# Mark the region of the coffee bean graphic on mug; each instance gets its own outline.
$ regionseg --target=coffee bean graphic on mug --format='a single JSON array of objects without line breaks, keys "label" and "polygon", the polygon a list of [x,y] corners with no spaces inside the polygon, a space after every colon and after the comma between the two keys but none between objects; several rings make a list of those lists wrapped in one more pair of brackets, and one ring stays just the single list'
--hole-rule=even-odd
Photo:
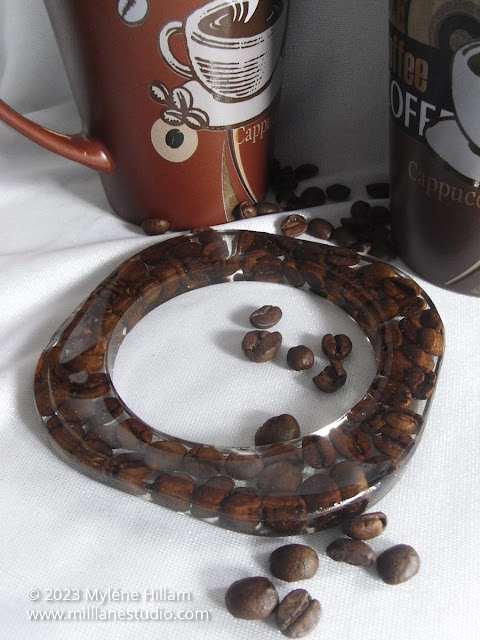
[{"label": "coffee bean graphic on mug", "polygon": [[119,0],[118,5],[118,12],[126,24],[133,25],[137,25],[142,23],[146,19],[149,7],[148,6],[148,0]]}]

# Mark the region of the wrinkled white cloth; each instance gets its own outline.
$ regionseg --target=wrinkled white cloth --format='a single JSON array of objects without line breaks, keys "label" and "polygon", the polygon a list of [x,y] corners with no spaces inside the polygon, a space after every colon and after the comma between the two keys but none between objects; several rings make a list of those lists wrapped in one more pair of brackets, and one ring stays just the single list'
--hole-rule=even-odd
[{"label": "wrinkled white cloth", "polygon": [[[95,173],[47,152],[0,124],[0,352],[0,437],[2,456],[2,505],[0,560],[0,639],[51,640],[231,638],[252,640],[279,637],[273,623],[234,620],[224,608],[224,592],[233,581],[251,575],[268,575],[268,554],[286,540],[279,538],[265,539],[229,532],[151,504],[100,484],[69,467],[50,450],[33,401],[33,375],[38,358],[56,329],[100,282],[127,257],[156,241],[111,213]],[[400,541],[415,546],[423,560],[420,572],[412,581],[393,588],[382,583],[373,572],[332,562],[323,551],[338,531],[288,539],[312,545],[320,555],[320,568],[314,579],[292,585],[273,579],[281,597],[299,586],[321,601],[324,615],[312,638],[427,640],[468,640],[478,637],[478,597],[480,582],[478,547],[479,499],[476,485],[479,462],[478,300],[441,290],[413,275],[431,296],[445,322],[448,349],[422,442],[400,481],[378,505],[390,518],[386,533],[371,544],[378,552]],[[306,380],[274,362],[257,367],[243,361],[236,348],[248,327],[248,315],[257,305],[279,303],[283,308],[284,348],[310,339],[320,360],[319,339],[332,327],[355,331],[350,322],[309,295],[273,285],[235,283],[189,293],[160,308],[129,336],[117,359],[114,380],[132,408],[165,432],[221,444],[249,445],[255,431],[266,418],[287,411],[298,416],[303,434],[336,417],[367,387],[373,373],[373,357],[359,336],[351,365],[351,384],[335,405],[320,401]],[[318,162],[322,175],[311,182],[323,187],[340,180],[352,186],[352,199],[366,198],[365,183],[387,178],[387,18],[384,0],[362,2],[299,0],[293,7],[277,154],[283,162]],[[2,0],[0,7],[0,96],[42,124],[73,132],[79,124],[42,3],[37,0]],[[90,608],[89,621],[31,621],[32,612],[67,611]],[[236,223],[229,227],[278,232],[282,214]],[[321,215],[336,223],[345,212],[345,204],[323,206]],[[178,593],[178,601],[166,601],[167,590]],[[307,210],[306,218],[320,214],[318,210]]]}]

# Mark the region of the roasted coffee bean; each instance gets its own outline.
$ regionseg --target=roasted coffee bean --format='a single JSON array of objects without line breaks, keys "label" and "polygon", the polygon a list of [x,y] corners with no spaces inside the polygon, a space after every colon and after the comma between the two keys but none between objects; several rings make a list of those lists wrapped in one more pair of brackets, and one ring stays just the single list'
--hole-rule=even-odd
[{"label": "roasted coffee bean", "polygon": [[170,224],[167,220],[159,218],[148,218],[142,222],[141,227],[144,232],[149,235],[162,235],[168,231]]},{"label": "roasted coffee bean", "polygon": [[335,540],[327,546],[326,552],[329,557],[336,561],[343,562],[356,566],[369,566],[375,563],[376,559],[376,555],[371,547],[361,540],[346,538],[340,538]]},{"label": "roasted coffee bean", "polygon": [[150,444],[153,436],[153,432],[151,428],[142,421],[137,418],[130,418],[119,425],[117,432],[119,446],[126,449],[135,449],[143,443]]},{"label": "roasted coffee bean", "polygon": [[298,180],[301,181],[310,179],[318,175],[319,171],[318,166],[309,163],[305,163],[295,168],[294,173]]},{"label": "roasted coffee bean", "polygon": [[330,430],[329,436],[332,443],[339,453],[348,459],[360,461],[364,461],[370,457],[371,453],[371,445],[368,436],[358,428],[346,425],[342,425]]},{"label": "roasted coffee bean", "polygon": [[377,183],[373,183],[366,185],[366,190],[369,195],[375,199],[386,199],[390,197],[390,187],[389,183],[381,182]]},{"label": "roasted coffee bean", "polygon": [[372,206],[369,212],[369,218],[374,226],[372,230],[372,240],[384,240],[390,237],[390,230],[381,225],[390,224],[391,218],[390,211],[386,207],[380,206]]},{"label": "roasted coffee bean", "polygon": [[325,240],[329,240],[334,229],[333,225],[329,222],[321,218],[313,218],[308,222],[307,232],[314,237]]},{"label": "roasted coffee bean", "polygon": [[302,589],[298,589],[289,593],[278,606],[275,612],[275,619],[277,627],[287,638],[300,638],[306,636],[317,626],[321,616],[321,606],[318,600],[312,599],[308,592]]},{"label": "roasted coffee bean", "polygon": [[326,334],[322,340],[322,349],[326,356],[331,360],[335,359],[342,360],[349,356],[352,350],[352,343],[349,337],[343,334],[338,334],[334,336],[331,334]]},{"label": "roasted coffee bean", "polygon": [[371,205],[367,202],[360,200],[353,202],[350,210],[350,214],[352,218],[366,219],[368,215]]},{"label": "roasted coffee bean", "polygon": [[304,459],[312,468],[329,468],[336,462],[336,450],[328,439],[324,436],[310,435],[303,438],[302,443],[302,447]]},{"label": "roasted coffee bean", "polygon": [[419,319],[420,323],[423,327],[433,329],[437,331],[442,331],[443,327],[443,323],[437,311],[432,309],[425,309],[421,314]]},{"label": "roasted coffee bean", "polygon": [[283,494],[277,495],[273,494],[264,496],[261,503],[262,519],[264,526],[276,533],[285,534],[291,534],[300,532],[307,522],[307,509],[304,501],[299,495],[288,495]]},{"label": "roasted coffee bean", "polygon": [[299,182],[293,171],[292,167],[284,167],[278,174],[273,177],[272,181],[272,185],[275,190],[280,189],[288,189],[295,190],[297,187]]},{"label": "roasted coffee bean", "polygon": [[144,450],[145,464],[150,468],[154,470],[168,472],[180,469],[183,458],[187,452],[186,447],[180,443],[175,441],[159,441],[152,444]]},{"label": "roasted coffee bean", "polygon": [[304,190],[301,194],[300,199],[304,208],[309,208],[323,205],[326,201],[326,194],[320,187],[313,186]]},{"label": "roasted coffee bean", "polygon": [[368,540],[376,537],[383,533],[387,524],[387,518],[383,512],[371,512],[373,513],[360,514],[342,523],[342,531],[349,537],[359,540]]},{"label": "roasted coffee bean", "polygon": [[272,583],[265,577],[256,577],[243,578],[233,583],[228,589],[225,596],[225,603],[228,610],[234,617],[249,620],[267,619],[277,606],[279,599],[278,593]]},{"label": "roasted coffee bean", "polygon": [[257,477],[257,486],[260,492],[264,495],[269,493],[280,494],[294,494],[302,482],[302,472],[300,468],[287,462],[276,462],[267,466]]},{"label": "roasted coffee bean", "polygon": [[346,200],[350,195],[351,189],[344,185],[340,184],[334,184],[326,188],[326,193],[328,198],[333,201],[338,202]]},{"label": "roasted coffee bean", "polygon": [[[432,371],[436,365],[433,360],[421,347],[411,344],[404,344],[402,347],[402,351],[405,356],[411,361],[414,366],[422,369],[426,371]],[[420,332],[417,332],[417,342],[419,342],[419,338]]]},{"label": "roasted coffee bean", "polygon": [[309,513],[313,513],[319,511],[327,509],[340,502],[342,497],[338,485],[330,476],[325,473],[317,473],[308,477],[302,484],[299,490],[299,494],[301,495],[305,502]]},{"label": "roasted coffee bean", "polygon": [[253,478],[257,476],[263,468],[263,462],[261,457],[255,454],[245,454],[233,452],[226,458],[225,465],[225,472],[234,478],[241,480],[245,480]]},{"label": "roasted coffee bean", "polygon": [[132,453],[122,453],[111,459],[110,466],[110,470],[111,474],[131,489],[142,492],[146,492],[146,478],[150,475],[151,471],[144,463],[143,459],[137,455]]},{"label": "roasted coffee bean", "polygon": [[350,247],[352,250],[362,254],[369,254],[373,245],[369,242],[365,241],[360,241],[355,243]]},{"label": "roasted coffee bean", "polygon": [[249,320],[250,320],[250,324],[258,329],[268,329],[276,325],[282,319],[282,311],[279,306],[265,305],[251,313]]},{"label": "roasted coffee bean", "polygon": [[272,445],[265,450],[262,454],[263,463],[265,467],[278,462],[286,462],[303,469],[303,451],[291,444],[280,443]]},{"label": "roasted coffee bean", "polygon": [[280,211],[280,207],[276,204],[271,202],[260,202],[256,204],[257,211],[257,215],[260,216],[278,213]]},{"label": "roasted coffee bean", "polygon": [[271,572],[275,577],[288,582],[293,582],[311,578],[316,574],[319,564],[318,556],[314,549],[306,545],[300,544],[289,544],[278,548],[272,552],[269,559]]},{"label": "roasted coffee bean", "polygon": [[357,274],[364,285],[368,287],[375,287],[379,285],[387,278],[391,278],[395,276],[395,270],[393,266],[385,263],[375,263],[371,264],[365,265],[358,269]]},{"label": "roasted coffee bean", "polygon": [[190,506],[191,499],[195,486],[193,479],[187,473],[181,472],[175,472],[173,473],[161,473],[156,479],[152,485],[151,492],[152,498],[155,503],[176,511],[187,511]]},{"label": "roasted coffee bean", "polygon": [[393,428],[397,429],[406,433],[413,434],[417,433],[423,421],[420,415],[408,409],[401,410],[391,409],[387,409],[383,415],[386,424]]},{"label": "roasted coffee bean", "polygon": [[233,490],[222,502],[221,505],[220,517],[222,525],[235,530],[245,532],[251,532],[256,528],[260,521],[260,511],[261,499],[260,495],[256,489],[248,487],[241,487]]},{"label": "roasted coffee bean", "polygon": [[405,374],[405,382],[411,391],[414,398],[421,400],[425,400],[431,397],[435,388],[436,380],[436,374],[432,371],[428,372],[420,368],[413,368]]},{"label": "roasted coffee bean", "polygon": [[418,573],[420,566],[420,559],[414,548],[405,544],[398,544],[388,549],[379,555],[377,559],[377,571],[382,580],[388,584],[394,585],[402,583],[413,577]]},{"label": "roasted coffee bean", "polygon": [[340,490],[341,496],[345,501],[368,489],[368,483],[364,473],[360,466],[350,461],[345,460],[336,463],[332,468],[329,474]]},{"label": "roasted coffee bean", "polygon": [[411,391],[407,385],[399,382],[384,378],[377,377],[374,380],[370,388],[370,393],[376,397],[377,401],[389,406],[402,409],[407,407],[411,404],[413,397]]},{"label": "roasted coffee bean", "polygon": [[312,379],[316,387],[321,391],[327,393],[333,393],[343,387],[346,381],[347,375],[340,361],[338,360],[332,360],[330,365],[329,365],[321,372]]},{"label": "roasted coffee bean", "polygon": [[401,319],[398,326],[405,340],[416,345],[418,332],[422,326],[418,320],[415,318],[406,317]]},{"label": "roasted coffee bean", "polygon": [[417,343],[423,350],[429,354],[436,356],[442,355],[444,346],[444,339],[443,334],[436,330],[431,328],[421,328],[417,334]]},{"label": "roasted coffee bean", "polygon": [[252,218],[257,216],[257,209],[256,205],[252,203],[247,201],[243,201],[238,204],[235,208],[233,214],[235,218],[246,219]]},{"label": "roasted coffee bean", "polygon": [[262,363],[269,361],[276,355],[280,348],[282,343],[282,335],[278,332],[259,331],[248,332],[245,336],[242,342],[242,349],[246,357],[253,362]]},{"label": "roasted coffee bean", "polygon": [[346,248],[350,248],[358,242],[359,238],[352,229],[346,226],[341,226],[334,229],[331,235],[331,239],[337,244],[342,247]]},{"label": "roasted coffee bean", "polygon": [[308,370],[314,365],[314,356],[313,352],[309,347],[302,345],[298,345],[298,346],[290,348],[287,353],[287,362],[290,368],[294,369],[296,371]]},{"label": "roasted coffee bean", "polygon": [[297,237],[301,235],[306,231],[308,224],[306,219],[302,215],[298,214],[291,214],[281,222],[281,229],[284,235],[288,237]]},{"label": "roasted coffee bean", "polygon": [[217,476],[206,481],[203,485],[197,486],[193,492],[191,500],[192,503],[190,511],[195,517],[202,518],[209,518],[217,516],[221,503],[234,488],[234,482],[231,478],[224,476]]},{"label": "roasted coffee bean", "polygon": [[206,479],[218,475],[222,470],[224,463],[224,456],[219,450],[212,446],[204,445],[197,445],[188,451],[183,458],[184,467],[187,472],[196,477]]},{"label": "roasted coffee bean", "polygon": [[413,446],[414,441],[409,434],[389,426],[385,426],[380,433],[373,435],[373,443],[378,450],[379,451],[394,460],[398,459]]},{"label": "roasted coffee bean", "polygon": [[259,446],[278,443],[294,439],[300,437],[300,428],[296,419],[291,414],[281,414],[281,415],[270,418],[258,429],[255,435],[255,445]]}]

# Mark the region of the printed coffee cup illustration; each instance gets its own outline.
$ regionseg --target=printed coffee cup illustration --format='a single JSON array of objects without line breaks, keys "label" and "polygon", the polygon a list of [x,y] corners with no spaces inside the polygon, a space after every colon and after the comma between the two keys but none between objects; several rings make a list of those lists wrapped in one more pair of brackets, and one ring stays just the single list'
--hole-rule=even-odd
[{"label": "printed coffee cup illustration", "polygon": [[[256,0],[252,3],[241,0],[215,0],[192,12],[184,21],[174,20],[164,25],[159,36],[159,46],[161,54],[171,69],[185,78],[196,79],[218,100],[235,101],[245,100],[260,93],[272,79],[281,54],[287,18],[283,0]],[[186,44],[190,65],[180,62],[172,51],[170,39],[177,34],[182,34]]]},{"label": "printed coffee cup illustration", "polygon": [[108,0],[44,0],[82,122],[82,131],[72,137],[47,129],[26,119],[0,100],[0,119],[48,149],[98,171],[109,204],[120,217],[139,225],[147,218],[165,218],[172,230],[220,224],[232,220],[238,202],[263,200],[271,155],[280,87],[289,0]]},{"label": "printed coffee cup illustration", "polygon": [[425,138],[430,147],[456,171],[475,182],[480,183],[480,38],[461,47],[455,54],[452,65],[451,77],[452,97],[456,116],[440,118],[432,122],[425,130]]}]

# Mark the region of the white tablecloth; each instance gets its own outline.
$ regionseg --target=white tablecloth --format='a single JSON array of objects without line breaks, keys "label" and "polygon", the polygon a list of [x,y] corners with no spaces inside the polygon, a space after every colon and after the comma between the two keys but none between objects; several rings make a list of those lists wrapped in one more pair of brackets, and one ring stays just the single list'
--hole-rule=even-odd
[{"label": "white tablecloth", "polygon": [[[67,466],[50,449],[34,406],[32,381],[37,360],[53,333],[99,282],[129,256],[156,241],[115,216],[109,209],[96,174],[39,148],[0,125],[0,283],[1,405],[2,503],[0,562],[0,637],[5,640],[155,638],[275,638],[280,634],[271,623],[234,620],[223,606],[224,592],[233,581],[251,575],[268,575],[268,554],[284,541],[232,533],[164,509],[98,483]],[[371,572],[328,560],[323,550],[337,531],[289,539],[310,544],[320,553],[320,568],[314,579],[292,586],[274,579],[281,597],[298,585],[322,602],[323,619],[312,637],[347,640],[383,638],[437,640],[478,638],[478,595],[480,591],[479,533],[480,509],[476,483],[479,464],[478,299],[449,293],[415,277],[431,296],[446,324],[447,353],[423,440],[400,482],[378,505],[390,518],[386,533],[371,544],[378,552],[399,541],[415,546],[423,560],[420,572],[412,581],[395,587],[385,585]],[[298,416],[304,434],[342,409],[320,404],[309,385],[293,382],[292,372],[271,362],[259,368],[244,362],[236,350],[254,307],[278,301],[285,311],[281,329],[287,344],[316,339],[345,320],[324,316],[318,301],[300,304],[298,298],[272,285],[238,284],[182,295],[139,326],[120,353],[115,379],[133,408],[156,425],[174,434],[225,444],[249,444],[257,427],[268,417],[286,411]],[[317,161],[322,174],[313,182],[323,187],[340,180],[352,186],[352,199],[365,198],[364,184],[387,177],[387,18],[384,0],[362,2],[302,0],[294,4],[277,156],[284,162]],[[42,4],[37,0],[4,0],[0,8],[0,96],[44,124],[66,131],[79,125]],[[29,612],[65,611],[90,607],[90,619],[107,615],[164,616],[162,620],[31,621]],[[352,363],[352,385],[342,402],[350,403],[368,385],[373,369],[372,354],[360,351]],[[229,227],[278,232],[282,214],[236,223]],[[349,207],[334,203],[305,213],[308,218],[319,214],[336,223]],[[185,601],[165,601],[166,589],[185,593]],[[116,601],[114,590],[122,591],[122,602]],[[99,593],[110,589],[103,604]]]}]

